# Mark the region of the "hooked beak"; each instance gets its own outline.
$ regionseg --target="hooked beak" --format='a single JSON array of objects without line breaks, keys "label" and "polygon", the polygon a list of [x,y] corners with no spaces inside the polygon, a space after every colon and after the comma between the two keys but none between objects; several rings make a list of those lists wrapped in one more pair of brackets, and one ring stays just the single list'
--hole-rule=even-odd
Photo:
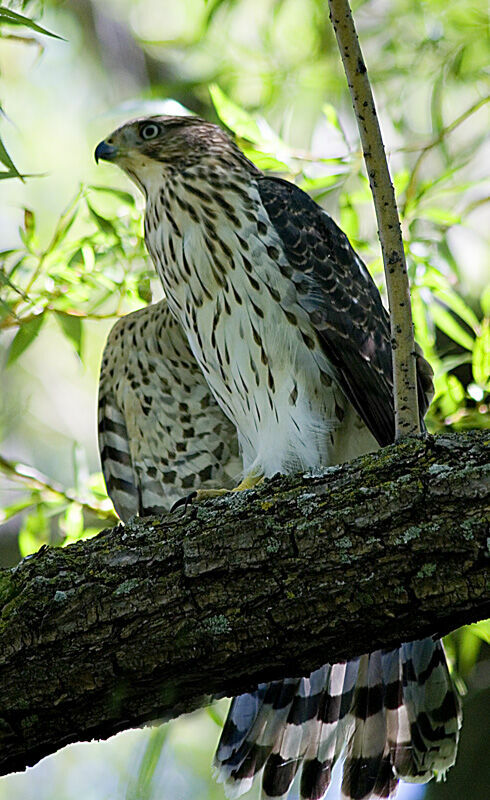
[{"label": "hooked beak", "polygon": [[113,161],[117,157],[118,153],[118,149],[116,146],[109,144],[105,141],[101,141],[97,146],[94,154],[96,163],[98,164],[100,158],[101,159],[109,161]]}]

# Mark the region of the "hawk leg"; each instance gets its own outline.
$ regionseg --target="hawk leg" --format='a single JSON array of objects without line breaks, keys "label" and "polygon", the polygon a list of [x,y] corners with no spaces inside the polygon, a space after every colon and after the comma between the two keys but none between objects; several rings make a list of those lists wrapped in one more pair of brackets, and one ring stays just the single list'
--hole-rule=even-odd
[{"label": "hawk leg", "polygon": [[232,489],[199,489],[180,499],[173,504],[171,511],[172,513],[179,508],[183,507],[185,511],[190,504],[198,503],[203,501],[232,493],[238,492],[254,488],[258,484],[263,481],[264,477],[262,474],[252,470],[240,483],[240,484]]}]

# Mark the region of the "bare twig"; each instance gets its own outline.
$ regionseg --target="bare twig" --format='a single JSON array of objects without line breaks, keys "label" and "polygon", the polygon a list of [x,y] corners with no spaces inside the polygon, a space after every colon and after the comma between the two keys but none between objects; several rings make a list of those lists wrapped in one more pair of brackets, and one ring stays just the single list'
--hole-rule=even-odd
[{"label": "bare twig", "polygon": [[417,184],[417,180],[421,166],[427,154],[435,147],[442,143],[446,136],[453,132],[458,126],[467,120],[477,111],[490,101],[490,95],[478,100],[470,107],[449,124],[441,129],[438,135],[420,149],[421,150],[415,162],[405,194],[405,202],[402,211],[402,217],[405,216],[407,208],[414,196]]},{"label": "bare twig", "polygon": [[90,502],[83,499],[70,489],[66,489],[60,484],[52,480],[34,468],[20,463],[9,460],[0,455],[0,471],[10,479],[19,482],[32,491],[37,491],[46,492],[55,497],[68,502],[75,502],[84,510],[107,520],[116,520],[115,512],[104,503]]},{"label": "bare twig", "polygon": [[415,350],[408,278],[394,191],[391,181],[373,97],[348,0],[329,0],[330,16],[335,32],[345,71],[358,124],[367,171],[374,202],[384,263],[390,311],[393,363],[395,419],[396,438],[419,433],[420,427],[417,396]]}]

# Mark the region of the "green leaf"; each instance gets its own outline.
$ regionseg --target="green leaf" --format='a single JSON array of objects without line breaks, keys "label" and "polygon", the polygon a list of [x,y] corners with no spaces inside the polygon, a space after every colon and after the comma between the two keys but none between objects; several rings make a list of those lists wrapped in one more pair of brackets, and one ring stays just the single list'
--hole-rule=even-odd
[{"label": "green leaf", "polygon": [[168,735],[168,725],[162,725],[151,731],[141,758],[136,775],[131,777],[126,787],[125,800],[150,800],[154,795],[153,779]]},{"label": "green leaf", "polygon": [[38,335],[45,318],[44,313],[40,313],[28,321],[21,324],[9,348],[7,360],[7,367],[16,361],[23,352],[28,348]]},{"label": "green leaf", "polygon": [[6,521],[20,512],[28,508],[37,503],[37,501],[30,496],[22,500],[0,509],[0,522],[2,523]]},{"label": "green leaf", "polygon": [[61,216],[58,221],[50,243],[46,252],[47,253],[52,252],[58,244],[60,244],[66,236],[72,225],[77,215],[79,207],[78,205],[79,195],[78,195],[75,200]]},{"label": "green leaf", "polygon": [[480,303],[483,313],[485,317],[490,318],[490,285],[484,289],[480,299]]},{"label": "green leaf", "polygon": [[40,503],[35,510],[27,515],[24,520],[18,538],[18,543],[20,552],[23,557],[35,552],[44,544],[48,543],[50,534],[48,520],[42,503]]},{"label": "green leaf", "polygon": [[95,185],[90,185],[88,188],[94,191],[100,192],[104,192],[113,195],[125,203],[134,207],[135,203],[135,198],[131,193],[118,189],[112,187]]},{"label": "green leaf", "polygon": [[475,340],[473,349],[472,366],[473,377],[476,383],[484,388],[490,379],[490,318],[483,321],[481,334]]},{"label": "green leaf", "polygon": [[137,292],[138,296],[142,301],[148,304],[152,302],[152,296],[151,283],[149,275],[142,275],[139,279],[137,283]]},{"label": "green leaf", "polygon": [[461,631],[458,650],[458,669],[463,677],[468,675],[476,662],[481,648],[481,641],[484,637],[479,635],[473,630],[473,626],[466,626]]},{"label": "green leaf", "polygon": [[335,187],[344,176],[340,174],[332,174],[330,175],[325,175],[313,178],[305,178],[298,184],[305,192],[313,192]]},{"label": "green leaf", "polygon": [[350,202],[348,198],[345,196],[341,199],[340,222],[340,227],[346,234],[350,240],[357,238],[359,233],[359,219],[357,211]]},{"label": "green leaf", "polygon": [[74,314],[69,314],[62,311],[54,311],[55,315],[65,335],[72,343],[78,355],[81,357],[83,328],[81,318]]},{"label": "green leaf", "polygon": [[20,25],[25,26],[39,33],[61,40],[66,41],[63,37],[55,34],[40,26],[31,19],[30,18],[15,12],[4,6],[0,6],[0,24]]},{"label": "green leaf", "polygon": [[107,219],[99,214],[95,210],[87,200],[87,206],[90,214],[98,226],[104,233],[108,234],[112,234],[119,238],[115,227],[112,222]]},{"label": "green leaf", "polygon": [[219,712],[216,705],[211,705],[206,707],[207,714],[220,729],[223,727],[224,722],[224,718]]},{"label": "green leaf", "polygon": [[79,540],[83,535],[83,513],[82,508],[79,503],[74,502],[69,505],[60,521],[60,527],[66,538],[72,541]]},{"label": "green leaf", "polygon": [[19,174],[16,169],[15,171],[0,171],[0,180],[15,178],[20,178],[22,179],[27,176]]},{"label": "green leaf", "polygon": [[262,140],[262,136],[258,124],[249,113],[232,101],[220,88],[217,84],[212,84],[209,88],[212,101],[219,118],[223,121],[228,128],[238,135],[252,142],[256,143]]},{"label": "green leaf", "polygon": [[419,210],[419,216],[430,220],[436,223],[446,226],[452,226],[461,222],[461,216],[446,209],[440,208],[432,207]]},{"label": "green leaf", "polygon": [[451,339],[466,349],[472,351],[474,344],[474,338],[461,326],[450,312],[435,302],[430,305],[430,312],[433,319],[438,328],[442,331]]},{"label": "green leaf", "polygon": [[23,177],[19,172],[15,166],[6,149],[1,138],[0,139],[0,162],[8,168],[8,172],[0,172],[0,179],[15,178],[13,177],[22,179]]},{"label": "green leaf", "polygon": [[471,625],[467,626],[470,631],[488,644],[490,644],[490,618]]},{"label": "green leaf", "polygon": [[397,197],[398,197],[404,192],[408,185],[410,178],[410,173],[408,169],[404,169],[394,174],[393,181],[395,190]]},{"label": "green leaf", "polygon": [[242,149],[247,157],[260,169],[283,173],[286,172],[290,172],[288,165],[274,157],[272,154],[265,153],[258,149],[243,147]]},{"label": "green leaf", "polygon": [[462,319],[476,332],[479,330],[479,321],[474,311],[465,302],[461,296],[456,293],[448,281],[439,271],[432,267],[428,267],[420,284],[429,287],[437,298],[451,309]]},{"label": "green leaf", "polygon": [[322,111],[326,118],[329,124],[341,132],[341,127],[339,121],[337,112],[334,106],[329,103],[325,103],[322,107]]},{"label": "green leaf", "polygon": [[30,209],[24,208],[24,229],[29,239],[31,239],[35,231],[35,224],[36,226],[35,216],[34,212]]}]

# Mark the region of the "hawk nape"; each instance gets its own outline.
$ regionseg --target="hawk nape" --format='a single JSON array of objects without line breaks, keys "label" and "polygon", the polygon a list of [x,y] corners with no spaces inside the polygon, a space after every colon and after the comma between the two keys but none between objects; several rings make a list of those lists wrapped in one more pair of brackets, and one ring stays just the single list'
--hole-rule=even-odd
[{"label": "hawk nape", "polygon": [[[95,156],[117,163],[136,183],[146,196],[145,239],[166,294],[167,303],[215,400],[236,430],[245,476],[264,476],[336,464],[394,441],[394,420],[389,319],[367,269],[331,218],[294,184],[262,174],[219,127],[194,117],[160,117],[138,119],[119,128],[97,147]],[[442,644],[428,639],[388,652],[377,651],[342,664],[326,665],[307,677],[274,682],[233,700],[215,759],[218,774],[232,798],[246,792],[261,773],[263,797],[284,798],[301,768],[300,797],[317,800],[326,793],[334,761],[344,752],[343,798],[387,798],[394,793],[398,779],[423,782],[445,771],[455,760],[460,723],[459,703],[448,672]],[[430,367],[419,352],[417,362],[420,417],[425,415],[432,388]]]}]

